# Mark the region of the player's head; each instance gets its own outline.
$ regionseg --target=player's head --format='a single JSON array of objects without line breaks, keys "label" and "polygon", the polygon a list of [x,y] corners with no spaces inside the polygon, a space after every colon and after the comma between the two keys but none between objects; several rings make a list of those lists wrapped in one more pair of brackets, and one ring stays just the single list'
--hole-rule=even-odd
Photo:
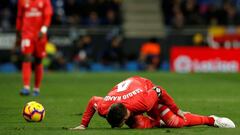
[{"label": "player's head", "polygon": [[128,118],[129,116],[127,108],[121,103],[114,103],[116,104],[112,104],[110,108],[106,118],[108,122],[111,126],[112,128],[117,127],[121,127]]}]

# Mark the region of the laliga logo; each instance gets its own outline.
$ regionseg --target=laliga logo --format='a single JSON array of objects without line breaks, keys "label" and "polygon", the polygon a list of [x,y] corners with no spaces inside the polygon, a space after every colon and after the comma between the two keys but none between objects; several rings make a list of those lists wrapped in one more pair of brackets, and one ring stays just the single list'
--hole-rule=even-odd
[{"label": "laliga logo", "polygon": [[217,57],[215,58],[211,58],[203,60],[200,60],[196,58],[195,59],[191,59],[189,56],[183,55],[179,55],[175,60],[173,64],[174,67],[176,72],[182,73],[195,72],[238,72],[239,70],[239,63],[238,61],[233,59],[231,60],[224,60]]},{"label": "laliga logo", "polygon": [[174,65],[176,72],[185,73],[187,73],[191,71],[192,63],[191,59],[187,56],[186,55],[182,55],[182,56],[177,57],[175,61],[174,60]]}]

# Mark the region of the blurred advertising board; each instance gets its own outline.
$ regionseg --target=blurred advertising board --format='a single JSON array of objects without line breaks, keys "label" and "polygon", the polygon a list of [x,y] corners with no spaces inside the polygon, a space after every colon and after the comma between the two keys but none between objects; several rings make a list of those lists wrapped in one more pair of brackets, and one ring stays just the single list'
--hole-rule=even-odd
[{"label": "blurred advertising board", "polygon": [[8,50],[13,48],[15,44],[16,38],[16,34],[14,33],[3,33],[5,34],[1,33],[0,34],[0,50]]},{"label": "blurred advertising board", "polygon": [[207,47],[173,47],[171,48],[170,57],[170,65],[171,71],[176,72],[182,73],[199,72],[230,72],[234,73],[236,72],[240,72],[240,48],[235,49],[231,49],[221,48],[215,49]]}]

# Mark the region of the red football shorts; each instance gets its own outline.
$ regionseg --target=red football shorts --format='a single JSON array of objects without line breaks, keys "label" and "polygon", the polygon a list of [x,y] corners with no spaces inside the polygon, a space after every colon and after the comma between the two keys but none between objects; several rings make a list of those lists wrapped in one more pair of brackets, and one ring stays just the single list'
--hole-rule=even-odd
[{"label": "red football shorts", "polygon": [[42,58],[46,56],[46,54],[45,50],[47,41],[47,37],[45,35],[44,37],[40,39],[39,37],[32,37],[24,36],[23,34],[21,42],[21,49],[23,54],[31,54],[35,57],[40,58]]}]

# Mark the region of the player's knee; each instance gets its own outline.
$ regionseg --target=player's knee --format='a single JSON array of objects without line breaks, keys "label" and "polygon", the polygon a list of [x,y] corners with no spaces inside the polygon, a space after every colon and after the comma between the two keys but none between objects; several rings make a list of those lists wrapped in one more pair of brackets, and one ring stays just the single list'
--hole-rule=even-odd
[{"label": "player's knee", "polygon": [[31,62],[32,60],[32,56],[29,54],[25,54],[23,57],[23,61],[26,62]]},{"label": "player's knee", "polygon": [[34,63],[37,64],[37,65],[42,63],[42,58],[35,58]]}]

